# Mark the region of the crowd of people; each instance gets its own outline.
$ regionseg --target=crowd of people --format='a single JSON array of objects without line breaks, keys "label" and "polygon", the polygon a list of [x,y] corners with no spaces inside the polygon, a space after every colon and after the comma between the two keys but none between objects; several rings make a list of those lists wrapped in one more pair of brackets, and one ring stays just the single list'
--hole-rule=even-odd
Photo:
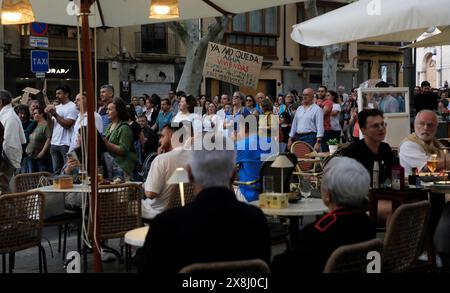
[{"label": "crowd of people", "polygon": [[[108,84],[101,87],[97,110],[94,116],[97,133],[99,165],[104,164],[105,178],[144,181],[145,197],[142,201],[142,217],[151,220],[152,230],[147,237],[141,271],[164,270],[177,272],[183,265],[198,261],[211,261],[217,259],[229,259],[260,258],[270,263],[270,244],[266,221],[262,213],[255,208],[239,203],[230,186],[238,164],[240,181],[250,181],[258,178],[264,155],[271,155],[273,149],[263,149],[264,142],[276,147],[276,153],[288,151],[295,140],[307,142],[317,151],[328,151],[328,141],[352,142],[343,153],[347,158],[334,158],[325,170],[322,185],[322,198],[331,211],[324,218],[332,216],[338,219],[337,224],[321,226],[321,220],[304,229],[300,237],[301,248],[294,247],[274,259],[273,270],[282,270],[303,263],[306,267],[321,271],[330,253],[340,245],[367,240],[374,237],[374,229],[362,209],[372,178],[374,162],[380,162],[383,170],[389,170],[397,162],[389,144],[383,142],[386,134],[383,112],[375,107],[358,112],[356,88],[347,95],[341,85],[336,92],[321,85],[317,90],[305,88],[300,96],[296,91],[273,98],[261,92],[254,96],[236,92],[210,98],[204,95],[194,97],[181,92],[170,92],[163,98],[155,94],[132,98],[128,105],[123,99],[116,97],[113,86]],[[19,168],[21,172],[49,171],[56,175],[65,174],[75,175],[86,165],[87,159],[82,155],[83,139],[87,124],[86,95],[79,92],[74,98],[69,87],[61,86],[56,89],[54,102],[46,106],[34,100],[28,105],[11,105],[11,94],[4,90],[0,91],[0,130],[4,139],[1,164],[2,193],[8,192],[9,181]],[[436,154],[440,168],[445,157],[436,138],[438,99],[430,95],[426,83],[422,83],[421,93],[417,93],[415,104],[416,116],[414,133],[406,137],[400,148],[398,161],[408,173],[412,168],[425,169],[428,156]],[[167,183],[174,171],[181,167],[186,168],[197,195],[197,201],[182,210],[167,211],[167,204],[176,187]],[[199,134],[203,138],[211,134],[212,141],[232,141],[232,148],[191,151]],[[441,221],[437,230],[441,235],[436,240],[443,254],[450,255],[449,247],[439,239],[448,239],[449,221]],[[242,194],[242,200],[248,202],[258,200],[258,192],[246,186],[233,190]],[[157,154],[151,165],[146,178],[140,178],[142,165],[147,156]],[[176,255],[171,247],[181,242],[186,243],[190,254]],[[388,219],[392,210],[389,204],[381,202],[380,214]],[[211,236],[204,240],[205,231],[221,231]],[[383,183],[390,175],[383,172],[379,178]],[[351,228],[358,233],[341,234]],[[337,241],[336,234],[347,236]],[[254,118],[256,127],[252,127],[250,118]],[[222,218],[228,216],[230,222],[224,223]],[[232,233],[240,237],[224,238]],[[365,138],[359,140],[360,130]]]}]

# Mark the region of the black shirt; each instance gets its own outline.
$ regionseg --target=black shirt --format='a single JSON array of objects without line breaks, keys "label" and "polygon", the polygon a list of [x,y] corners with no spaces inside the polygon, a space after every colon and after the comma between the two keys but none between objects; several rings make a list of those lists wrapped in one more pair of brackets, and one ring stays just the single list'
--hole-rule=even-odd
[{"label": "black shirt", "polygon": [[343,155],[348,157],[353,158],[360,162],[369,172],[372,182],[373,166],[375,161],[378,161],[380,169],[380,184],[390,177],[390,172],[391,168],[395,163],[395,157],[393,153],[389,144],[382,142],[379,147],[378,154],[373,153],[368,147],[363,139],[350,144],[344,151]]},{"label": "black shirt", "polygon": [[434,111],[437,110],[439,101],[440,100],[439,96],[436,93],[430,92],[426,93],[423,93],[419,94],[414,97],[414,108],[416,109],[416,113],[420,112],[422,110],[426,109]]},{"label": "black shirt", "polygon": [[139,269],[139,273],[158,273],[177,272],[185,266],[193,263],[240,260],[245,260],[259,258],[269,263],[271,252],[270,234],[266,218],[259,208],[238,201],[233,191],[222,187],[214,187],[205,189],[199,193],[194,201],[181,208],[168,209],[155,217],[151,224],[151,228],[146,237]]},{"label": "black shirt", "polygon": [[[343,245],[353,244],[369,240],[375,238],[376,234],[375,227],[365,212],[347,208],[329,213],[316,222],[305,227],[300,233],[296,242],[297,244],[281,254],[274,257],[272,265],[272,272],[275,274],[283,272],[296,273],[300,272],[313,273],[322,273],[329,257],[335,249]],[[336,215],[336,220],[333,222],[331,214]]]}]

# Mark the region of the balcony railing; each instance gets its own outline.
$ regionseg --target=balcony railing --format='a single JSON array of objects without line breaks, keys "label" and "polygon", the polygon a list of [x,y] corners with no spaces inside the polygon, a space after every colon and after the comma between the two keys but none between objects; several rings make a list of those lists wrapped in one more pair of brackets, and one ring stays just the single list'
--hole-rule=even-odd
[{"label": "balcony railing", "polygon": [[135,46],[137,54],[150,55],[162,55],[175,56],[177,57],[181,55],[180,51],[180,43],[178,39],[174,33],[159,33],[155,32],[153,33],[149,33],[135,32]]}]

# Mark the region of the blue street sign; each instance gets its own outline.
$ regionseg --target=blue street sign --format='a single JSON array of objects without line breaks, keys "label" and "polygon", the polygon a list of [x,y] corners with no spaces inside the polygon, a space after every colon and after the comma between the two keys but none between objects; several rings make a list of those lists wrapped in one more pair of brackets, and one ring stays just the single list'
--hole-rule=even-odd
[{"label": "blue street sign", "polygon": [[33,73],[44,72],[48,72],[49,70],[49,53],[48,51],[40,50],[32,50],[31,53],[31,70]]}]

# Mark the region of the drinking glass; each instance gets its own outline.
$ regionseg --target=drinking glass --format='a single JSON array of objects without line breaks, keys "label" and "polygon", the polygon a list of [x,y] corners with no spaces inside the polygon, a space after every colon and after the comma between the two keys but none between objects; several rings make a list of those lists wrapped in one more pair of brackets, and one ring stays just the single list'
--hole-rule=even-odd
[{"label": "drinking glass", "polygon": [[305,180],[301,180],[300,185],[300,192],[302,196],[303,197],[308,201],[310,201],[310,199],[308,199],[311,195],[312,189],[313,189],[311,184],[309,181]]},{"label": "drinking glass", "polygon": [[437,159],[437,155],[434,154],[430,156],[427,161],[427,167],[431,173],[434,173],[437,167],[438,160]]},{"label": "drinking glass", "polygon": [[266,193],[273,193],[274,191],[274,180],[273,176],[263,176],[263,192]]}]

